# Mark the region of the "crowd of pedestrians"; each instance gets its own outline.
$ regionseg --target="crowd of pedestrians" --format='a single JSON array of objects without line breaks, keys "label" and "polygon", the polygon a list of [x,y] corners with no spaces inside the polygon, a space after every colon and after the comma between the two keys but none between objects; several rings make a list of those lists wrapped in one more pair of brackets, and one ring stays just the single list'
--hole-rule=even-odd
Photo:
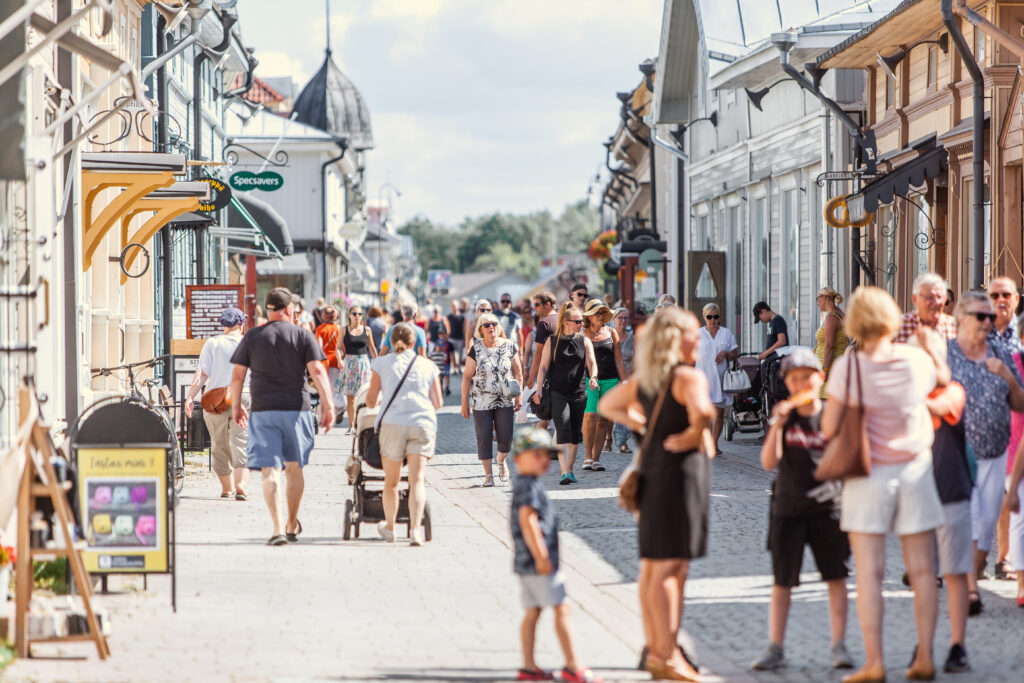
[{"label": "crowd of pedestrians", "polygon": [[[302,530],[298,515],[315,426],[308,397],[311,383],[320,394],[322,430],[347,412],[351,424],[354,396],[368,384],[367,404],[381,407],[377,420],[384,476],[382,538],[394,543],[402,467],[408,467],[410,541],[422,545],[426,463],[435,455],[437,417],[452,373],[461,373],[461,415],[473,421],[485,488],[511,481],[511,528],[524,605],[522,680],[548,680],[532,656],[537,621],[543,608],[552,608],[565,659],[565,680],[599,680],[575,658],[563,579],[558,571],[557,517],[539,479],[557,455],[560,486],[575,484],[578,448],[584,445],[582,471],[602,472],[605,446],[633,458],[620,482],[623,505],[637,514],[640,564],[638,587],[644,637],[640,666],[656,679],[698,680],[700,666],[678,644],[689,563],[704,556],[715,529],[709,528],[711,466],[732,398],[722,380],[741,350],[716,303],[703,306],[700,319],[666,296],[636,330],[633,312],[593,296],[581,283],[560,303],[552,292],[539,292],[518,308],[509,294],[493,301],[453,301],[448,315],[438,306],[400,305],[395,325],[385,326],[383,311],[351,305],[343,312],[320,301],[312,313],[300,312],[293,294],[276,288],[265,297],[266,321],[242,334],[247,317],[235,308],[221,316],[224,334],[206,342],[185,409],[190,415],[200,391],[222,497],[246,500],[246,470],[259,470],[273,528],[270,545],[294,543]],[[786,665],[785,636],[792,589],[799,585],[804,548],[809,545],[828,592],[831,664],[839,670],[856,667],[846,646],[850,559],[855,567],[856,605],[866,659],[844,682],[884,681],[883,587],[886,536],[898,538],[913,600],[917,645],[908,657],[907,679],[930,680],[936,675],[934,644],[941,585],[946,588],[951,638],[942,667],[948,674],[968,670],[967,619],[984,611],[978,584],[994,556],[996,577],[1017,580],[1019,605],[1024,607],[1024,444],[1024,361],[1017,317],[1020,298],[1013,280],[995,277],[984,291],[952,292],[940,276],[925,272],[912,284],[912,309],[903,313],[885,290],[865,286],[854,291],[844,312],[842,295],[827,286],[817,293],[820,322],[810,347],[795,347],[785,320],[764,301],[754,307],[754,318],[767,326],[760,380],[782,382],[789,396],[765,406],[767,422],[761,453],[762,467],[776,472],[769,507],[768,558],[773,576],[767,647],[752,667],[772,671]],[[515,434],[514,423],[527,400],[537,424]]]}]

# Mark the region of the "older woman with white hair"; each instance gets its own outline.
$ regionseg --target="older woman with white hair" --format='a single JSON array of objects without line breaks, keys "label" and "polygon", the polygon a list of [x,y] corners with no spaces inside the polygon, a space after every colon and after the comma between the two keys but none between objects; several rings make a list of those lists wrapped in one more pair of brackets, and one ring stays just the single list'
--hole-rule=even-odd
[{"label": "older woman with white hair", "polygon": [[717,304],[709,303],[701,310],[705,325],[700,330],[700,346],[697,359],[697,368],[707,375],[710,398],[716,410],[712,431],[717,454],[721,452],[718,448],[718,443],[723,427],[724,410],[732,404],[732,396],[722,391],[722,380],[727,368],[727,361],[735,360],[739,355],[737,342],[732,332],[721,324],[721,312]]},{"label": "older woman with white hair", "polygon": [[514,390],[517,383],[521,389],[523,380],[519,357],[512,342],[500,336],[500,326],[496,317],[491,313],[482,313],[477,318],[472,344],[468,351],[462,386],[461,415],[468,420],[472,409],[476,430],[478,456],[485,473],[484,487],[494,486],[492,471],[493,450],[492,434],[496,434],[498,449],[498,477],[503,482],[508,481],[508,470],[505,462],[511,447],[515,411],[521,407],[521,395]]}]

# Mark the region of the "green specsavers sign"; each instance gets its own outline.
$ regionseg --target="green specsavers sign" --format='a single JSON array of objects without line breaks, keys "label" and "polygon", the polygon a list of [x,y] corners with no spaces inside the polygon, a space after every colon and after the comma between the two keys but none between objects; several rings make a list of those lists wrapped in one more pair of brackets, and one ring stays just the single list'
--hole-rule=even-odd
[{"label": "green specsavers sign", "polygon": [[273,191],[283,187],[283,179],[281,175],[275,172],[267,171],[257,174],[247,171],[240,171],[230,176],[229,182],[232,188],[239,191],[246,191],[256,189],[264,191]]}]

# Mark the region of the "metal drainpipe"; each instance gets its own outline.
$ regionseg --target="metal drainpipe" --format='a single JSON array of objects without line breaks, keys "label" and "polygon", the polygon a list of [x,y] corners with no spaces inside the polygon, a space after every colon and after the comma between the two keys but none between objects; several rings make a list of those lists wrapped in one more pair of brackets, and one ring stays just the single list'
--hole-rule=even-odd
[{"label": "metal drainpipe", "polygon": [[984,224],[984,77],[954,17],[952,5],[952,0],[941,0],[940,11],[943,22],[948,31],[955,48],[973,81],[973,118],[972,122],[973,170],[972,244],[975,255],[971,270],[973,282],[972,287],[980,287],[984,282],[984,246],[986,226]]},{"label": "metal drainpipe", "polygon": [[[322,295],[326,301],[328,297],[327,252],[327,245],[328,241],[327,230],[326,187],[326,172],[328,167],[332,164],[342,159],[347,151],[348,142],[346,138],[336,138],[335,143],[340,147],[341,153],[337,156],[327,160],[321,165],[320,173],[321,179],[321,195],[322,233]],[[346,202],[346,214],[347,212],[347,200]]]},{"label": "metal drainpipe", "polygon": [[650,230],[657,233],[657,201],[656,180],[655,175],[656,171],[655,154],[655,145],[654,138],[656,133],[653,126],[648,128],[649,141],[648,139],[649,161],[650,183],[651,193]]},{"label": "metal drainpipe", "polygon": [[[173,334],[173,317],[172,238],[170,226],[166,226],[159,231],[161,238],[161,250],[163,255],[162,272],[161,304],[163,321],[162,336],[163,353],[168,355],[164,365],[163,378],[165,383],[170,384],[172,375],[172,360],[169,355]],[[158,147],[161,152],[168,152],[169,140],[168,119],[168,86],[166,74],[166,65],[162,65],[156,72],[158,105],[166,112],[158,118],[157,137]],[[156,57],[167,51],[166,22],[162,15],[158,15],[156,26]]]},{"label": "metal drainpipe", "polygon": [[[78,284],[76,231],[74,211],[67,211],[64,215],[62,244],[64,255],[63,271],[64,277],[63,289],[64,301],[64,372],[65,380],[64,413],[65,419],[69,425],[78,417],[79,399],[79,383],[81,355],[78,345],[79,335],[77,288]],[[57,47],[57,76],[61,87],[70,89],[73,85],[72,56],[67,49]],[[57,20],[61,21],[71,15],[72,7],[70,0],[60,0],[57,4]],[[72,157],[70,153],[62,160],[62,180],[66,180],[68,174],[75,172],[71,163]],[[71,140],[74,134],[72,121],[68,120],[63,129],[63,140]]]}]

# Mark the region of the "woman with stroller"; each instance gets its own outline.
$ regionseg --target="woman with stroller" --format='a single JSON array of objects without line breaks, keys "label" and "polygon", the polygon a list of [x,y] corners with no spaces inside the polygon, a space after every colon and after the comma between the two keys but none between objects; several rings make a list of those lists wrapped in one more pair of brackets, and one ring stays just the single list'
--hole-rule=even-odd
[{"label": "woman with stroller", "polygon": [[384,521],[379,523],[378,530],[384,541],[395,542],[395,522],[399,507],[399,486],[403,461],[408,462],[410,545],[421,546],[424,538],[421,524],[425,507],[425,468],[435,451],[437,424],[436,411],[444,404],[436,365],[427,358],[418,355],[414,348],[416,337],[411,323],[401,323],[392,330],[391,340],[393,352],[377,358],[373,364],[366,402],[368,406],[382,405],[378,418],[380,454],[385,476],[383,495]]},{"label": "woman with stroller", "polygon": [[341,384],[341,392],[346,396],[349,421],[348,435],[356,431],[353,420],[354,410],[354,399],[359,390],[370,378],[370,357],[376,358],[378,354],[374,343],[371,329],[363,323],[363,312],[361,307],[353,306],[348,309],[348,323],[339,347],[342,371]]},{"label": "woman with stroller", "polygon": [[560,448],[558,456],[561,470],[560,486],[577,482],[573,469],[579,445],[583,440],[583,422],[587,399],[586,389],[598,390],[597,367],[593,345],[582,331],[584,319],[581,310],[569,301],[560,307],[557,325],[557,333],[546,341],[542,350],[536,383],[537,387],[533,400],[539,404],[546,392],[550,392],[551,417],[555,424],[556,442]]},{"label": "woman with stroller", "polygon": [[717,304],[709,303],[701,310],[706,325],[700,329],[700,349],[698,355],[697,368],[704,372],[707,378],[711,400],[716,410],[712,431],[717,455],[721,453],[718,444],[723,427],[724,409],[732,404],[732,396],[722,391],[722,380],[727,368],[727,362],[735,360],[739,355],[737,342],[732,332],[721,324],[721,313]]},{"label": "woman with stroller", "polygon": [[690,561],[706,555],[710,506],[710,456],[715,452],[708,433],[714,414],[705,374],[691,366],[697,363],[700,329],[694,314],[674,306],[658,309],[648,321],[638,342],[634,376],[608,393],[599,404],[601,414],[640,433],[652,432],[638,467],[641,483],[638,497],[640,570],[638,588],[645,639],[641,665],[657,679],[697,681],[700,675],[677,645],[685,587]]},{"label": "woman with stroller", "polygon": [[501,482],[508,481],[507,457],[511,447],[515,411],[521,408],[521,396],[513,390],[513,381],[522,387],[523,379],[519,357],[512,342],[500,336],[500,327],[496,316],[491,313],[484,313],[478,316],[472,344],[468,350],[462,385],[461,415],[468,420],[472,409],[475,424],[478,454],[485,473],[484,487],[494,486],[492,470],[493,451],[492,434],[496,434],[498,455],[498,476]]}]

